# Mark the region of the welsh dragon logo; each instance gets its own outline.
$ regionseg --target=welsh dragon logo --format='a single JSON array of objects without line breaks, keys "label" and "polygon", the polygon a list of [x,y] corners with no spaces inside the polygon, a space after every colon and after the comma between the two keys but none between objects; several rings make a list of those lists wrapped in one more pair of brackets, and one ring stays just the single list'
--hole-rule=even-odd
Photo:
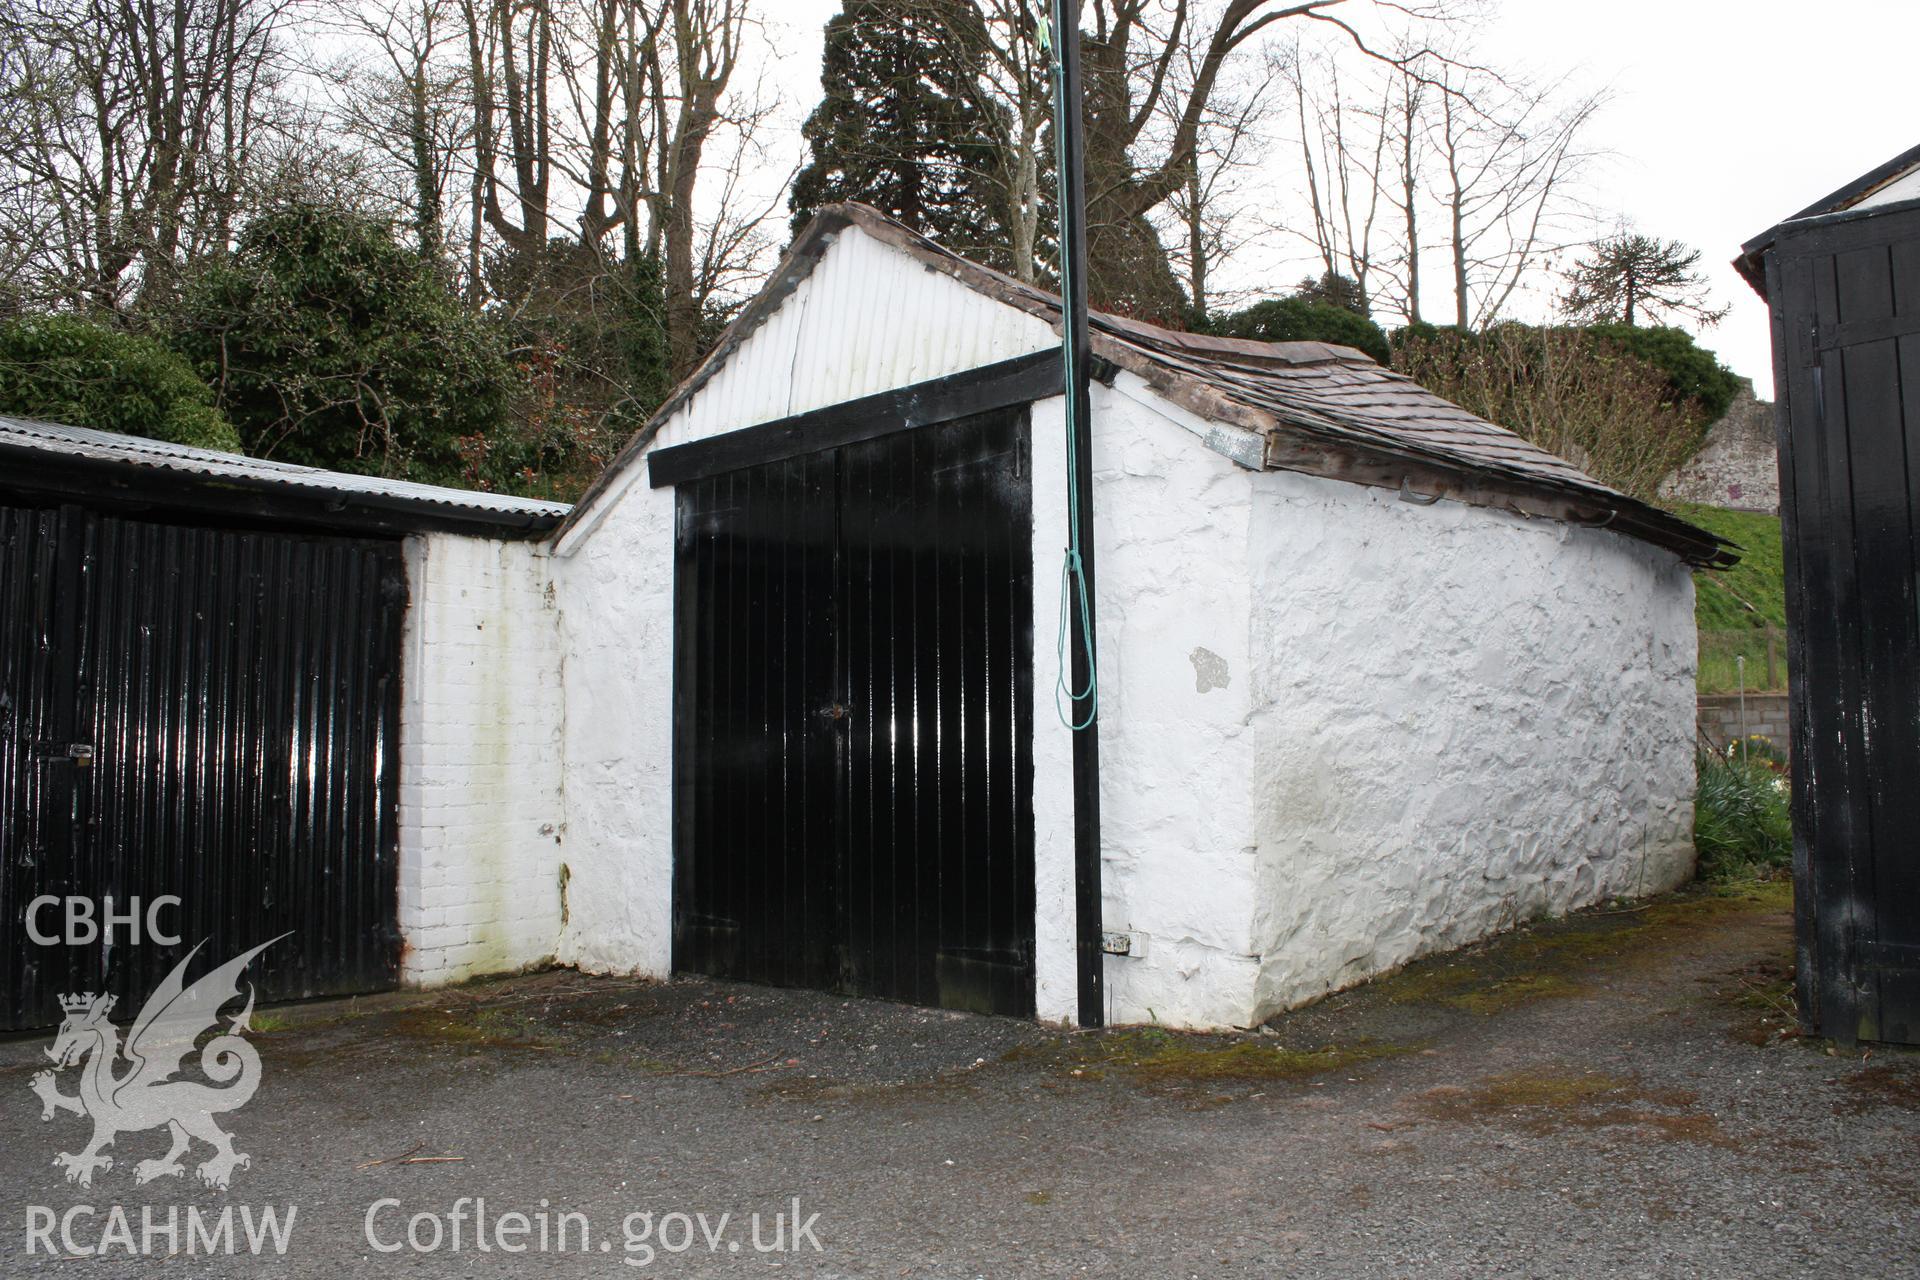
[{"label": "welsh dragon logo", "polygon": [[[225,1190],[235,1170],[251,1163],[212,1117],[239,1109],[254,1097],[262,1073],[258,1052],[243,1036],[249,1029],[255,994],[248,983],[244,1008],[199,1051],[199,1066],[209,1082],[175,1078],[203,1034],[218,1028],[221,1008],[240,997],[239,973],[279,937],[244,953],[186,986],[182,975],[202,944],[196,945],[157,988],[130,1027],[124,1045],[109,1018],[116,997],[89,993],[61,997],[65,1018],[47,1055],[57,1067],[34,1074],[29,1086],[41,1100],[43,1122],[64,1111],[92,1118],[92,1139],[81,1152],[55,1156],[68,1181],[91,1187],[94,1172],[111,1170],[114,1160],[103,1152],[120,1134],[166,1126],[172,1145],[163,1158],[142,1160],[135,1167],[135,1183],[184,1174],[182,1160],[194,1138],[213,1148],[213,1155],[195,1168],[202,1183]],[[56,1072],[82,1064],[77,1097],[58,1091]],[[123,1057],[129,1068],[115,1073]]]}]

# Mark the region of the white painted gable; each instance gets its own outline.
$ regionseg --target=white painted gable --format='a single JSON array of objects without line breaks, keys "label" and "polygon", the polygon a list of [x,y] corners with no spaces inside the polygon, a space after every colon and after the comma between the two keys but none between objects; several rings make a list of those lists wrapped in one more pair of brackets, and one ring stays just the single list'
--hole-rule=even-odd
[{"label": "white painted gable", "polygon": [[983,295],[852,226],[840,231],[815,268],[662,429],[656,448],[695,440],[922,382],[1056,346],[1059,340],[1047,323]]},{"label": "white painted gable", "polygon": [[[1061,340],[1046,322],[979,293],[852,225],[838,232],[816,266],[661,427],[648,450],[696,441],[1056,347]],[[577,516],[556,545],[563,554],[575,547],[635,485],[646,485],[644,461],[635,458]]]},{"label": "white painted gable", "polygon": [[1920,198],[1920,167],[1916,167],[1881,187],[1860,201],[1854,208],[1870,208]]}]

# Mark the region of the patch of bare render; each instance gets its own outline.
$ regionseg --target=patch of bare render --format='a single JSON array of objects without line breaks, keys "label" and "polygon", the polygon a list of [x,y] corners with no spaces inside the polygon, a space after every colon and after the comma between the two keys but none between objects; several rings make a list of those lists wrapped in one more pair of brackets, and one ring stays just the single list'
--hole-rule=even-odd
[{"label": "patch of bare render", "polygon": [[1226,689],[1231,683],[1230,671],[1226,659],[1204,647],[1196,647],[1189,656],[1196,673],[1196,692],[1203,694],[1215,689]]}]

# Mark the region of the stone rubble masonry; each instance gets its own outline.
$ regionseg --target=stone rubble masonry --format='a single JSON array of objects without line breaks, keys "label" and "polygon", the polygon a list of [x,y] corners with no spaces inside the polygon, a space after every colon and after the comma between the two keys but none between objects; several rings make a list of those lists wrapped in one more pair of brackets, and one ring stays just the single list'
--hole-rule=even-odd
[{"label": "stone rubble masonry", "polygon": [[1757,400],[1750,383],[1746,383],[1725,415],[1710,428],[1700,450],[1662,483],[1659,492],[1663,499],[1778,515],[1779,487],[1773,402]]}]

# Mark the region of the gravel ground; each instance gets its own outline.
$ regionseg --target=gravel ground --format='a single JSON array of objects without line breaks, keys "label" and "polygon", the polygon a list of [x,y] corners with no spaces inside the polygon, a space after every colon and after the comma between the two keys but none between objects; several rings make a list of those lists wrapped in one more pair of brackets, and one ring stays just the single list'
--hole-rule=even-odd
[{"label": "gravel ground", "polygon": [[[84,1141],[84,1122],[66,1113],[45,1124],[28,1085],[48,1038],[0,1041],[0,1185],[12,1219],[0,1235],[0,1275],[580,1275],[954,1277],[1920,1275],[1920,1055],[1847,1053],[1782,1034],[1790,925],[1779,892],[1682,896],[1640,911],[1593,913],[1410,969],[1242,1036],[1198,1037],[1137,1030],[1075,1035],[1017,1022],[690,979],[663,984],[549,973],[460,989],[269,1011],[256,1038],[266,1070],[257,1098],[225,1121],[251,1159],[224,1194],[178,1178],[135,1187],[132,1165],[165,1147],[159,1131],[123,1135],[116,1165],[87,1189],[66,1184],[50,1158]],[[172,1256],[164,1231],[148,1238],[154,1256],[132,1258],[114,1233],[118,1205],[139,1248],[144,1208],[160,1226],[186,1215],[297,1210],[284,1256]],[[104,1251],[79,1262],[29,1250],[29,1223],[82,1205],[72,1243]],[[488,1252],[476,1249],[470,1198],[484,1198]]]}]

